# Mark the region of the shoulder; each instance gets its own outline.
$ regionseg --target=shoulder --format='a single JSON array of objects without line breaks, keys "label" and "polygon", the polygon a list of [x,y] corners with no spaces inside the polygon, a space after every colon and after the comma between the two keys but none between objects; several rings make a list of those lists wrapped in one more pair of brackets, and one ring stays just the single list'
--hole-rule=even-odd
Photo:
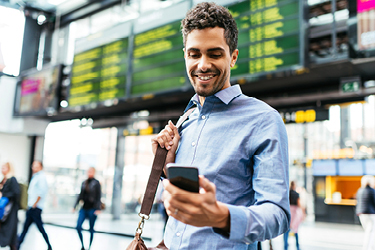
[{"label": "shoulder", "polygon": [[299,197],[299,192],[298,194],[295,190],[291,190],[291,195],[293,195],[295,197]]},{"label": "shoulder", "polygon": [[13,185],[15,184],[19,184],[18,183],[17,179],[13,176],[11,178],[6,181]]},{"label": "shoulder", "polygon": [[10,181],[15,182],[17,182],[17,180],[13,175],[10,179]]},{"label": "shoulder", "polygon": [[263,101],[256,98],[247,96],[248,95],[241,94],[241,95],[234,99],[231,103],[235,108],[240,110],[246,112],[246,114],[257,115],[266,115],[264,114],[271,115],[276,115],[280,117],[281,119],[281,117],[277,111],[272,107]]}]

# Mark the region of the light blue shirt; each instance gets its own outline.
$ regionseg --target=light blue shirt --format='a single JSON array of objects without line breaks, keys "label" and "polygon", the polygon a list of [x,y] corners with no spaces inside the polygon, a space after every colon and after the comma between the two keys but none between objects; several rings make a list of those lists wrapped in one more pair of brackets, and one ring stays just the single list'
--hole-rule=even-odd
[{"label": "light blue shirt", "polygon": [[176,162],[182,165],[195,166],[199,168],[199,174],[203,175],[216,185],[216,199],[227,204],[230,214],[230,231],[229,235],[218,229],[207,227],[196,227],[184,224],[171,217],[167,223],[165,235],[165,244],[170,250],[183,249],[257,249],[256,242],[273,238],[287,231],[290,219],[289,198],[288,147],[285,126],[278,112],[260,100],[243,95],[239,85],[234,85],[206,98],[202,107],[196,94],[191,100],[187,108],[195,104],[197,107],[180,129],[181,140],[176,155]]},{"label": "light blue shirt", "polygon": [[37,204],[38,209],[43,209],[44,207],[45,199],[48,192],[48,185],[46,177],[44,171],[39,171],[33,175],[28,189],[28,207],[32,207],[35,203],[38,197],[42,197],[41,198]]}]

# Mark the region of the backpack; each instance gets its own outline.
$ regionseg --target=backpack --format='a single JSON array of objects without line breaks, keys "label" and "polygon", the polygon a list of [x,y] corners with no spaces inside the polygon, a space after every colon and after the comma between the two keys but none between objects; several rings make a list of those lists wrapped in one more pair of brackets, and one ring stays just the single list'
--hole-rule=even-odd
[{"label": "backpack", "polygon": [[27,210],[28,206],[28,184],[20,183],[19,184],[21,192],[20,197],[20,209]]}]

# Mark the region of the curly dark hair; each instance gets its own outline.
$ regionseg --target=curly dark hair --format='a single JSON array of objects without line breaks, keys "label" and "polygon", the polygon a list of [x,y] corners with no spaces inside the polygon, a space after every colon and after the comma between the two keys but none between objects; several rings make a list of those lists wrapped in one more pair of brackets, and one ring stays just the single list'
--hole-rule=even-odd
[{"label": "curly dark hair", "polygon": [[196,29],[201,29],[219,27],[224,28],[224,36],[229,47],[231,55],[237,47],[238,37],[238,30],[237,25],[234,19],[227,8],[218,5],[212,2],[204,2],[198,4],[187,12],[186,17],[182,20],[181,24],[183,37],[183,42],[185,47],[187,37],[190,32]]}]

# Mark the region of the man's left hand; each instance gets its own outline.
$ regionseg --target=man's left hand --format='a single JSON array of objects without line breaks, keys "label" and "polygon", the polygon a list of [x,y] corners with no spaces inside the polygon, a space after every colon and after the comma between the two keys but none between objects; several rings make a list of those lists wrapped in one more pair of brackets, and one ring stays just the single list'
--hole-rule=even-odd
[{"label": "man's left hand", "polygon": [[229,232],[230,223],[229,210],[225,204],[217,201],[216,198],[216,188],[215,184],[211,182],[203,176],[199,176],[199,183],[201,188],[199,193],[194,193],[183,190],[173,185],[166,178],[163,182],[165,190],[163,194],[165,209],[166,207],[167,214],[182,222],[193,226],[202,227],[206,226],[211,227],[220,228],[228,232]]}]

